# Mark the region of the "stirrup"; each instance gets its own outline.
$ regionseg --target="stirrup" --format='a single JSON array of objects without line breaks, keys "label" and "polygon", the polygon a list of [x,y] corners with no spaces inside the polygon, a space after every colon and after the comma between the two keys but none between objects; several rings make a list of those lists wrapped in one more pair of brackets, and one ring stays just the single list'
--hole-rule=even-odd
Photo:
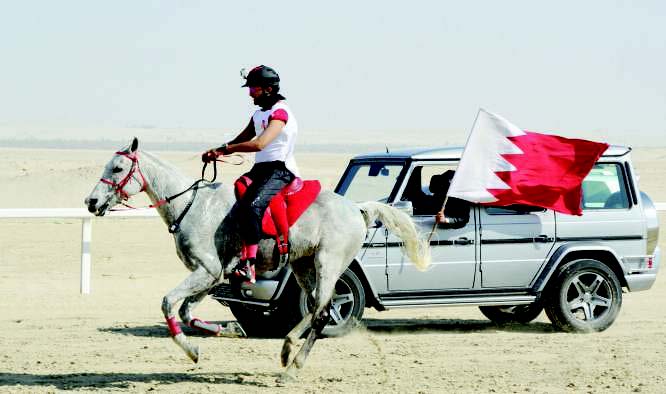
[{"label": "stirrup", "polygon": [[281,267],[287,264],[289,261],[290,244],[289,243],[279,239],[277,239],[276,242],[276,247],[279,253],[279,266]]},{"label": "stirrup", "polygon": [[238,264],[231,273],[239,279],[243,279],[246,282],[252,283],[256,283],[255,271],[254,264],[251,264],[249,260],[241,261]]},{"label": "stirrup", "polygon": [[279,267],[283,267],[284,265],[288,264],[289,260],[289,254],[287,251],[287,253],[279,255]]}]

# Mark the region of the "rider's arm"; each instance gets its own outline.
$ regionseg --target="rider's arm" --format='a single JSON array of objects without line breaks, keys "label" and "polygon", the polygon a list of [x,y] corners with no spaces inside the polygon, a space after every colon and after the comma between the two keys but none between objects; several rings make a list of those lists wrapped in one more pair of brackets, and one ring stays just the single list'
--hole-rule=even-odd
[{"label": "rider's arm", "polygon": [[219,147],[210,149],[202,155],[202,160],[206,162],[214,160],[218,155],[223,154],[228,154],[230,153],[227,148],[228,144],[235,144],[251,140],[255,136],[255,132],[253,119],[250,119],[250,121],[244,130],[240,133],[232,140],[228,143],[226,143]]},{"label": "rider's arm", "polygon": [[269,122],[268,126],[261,135],[256,138],[249,141],[228,144],[226,148],[228,153],[239,152],[257,152],[262,150],[275,139],[284,128],[287,123],[279,119],[274,119]]},{"label": "rider's arm", "polygon": [[239,143],[248,141],[255,137],[256,133],[255,132],[253,119],[250,119],[250,121],[244,130],[238,135],[233,139],[226,144],[237,144]]}]

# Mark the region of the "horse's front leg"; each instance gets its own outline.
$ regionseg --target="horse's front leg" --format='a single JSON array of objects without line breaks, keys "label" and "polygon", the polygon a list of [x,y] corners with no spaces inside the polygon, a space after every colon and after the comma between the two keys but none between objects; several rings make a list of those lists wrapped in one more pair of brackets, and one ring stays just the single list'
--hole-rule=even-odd
[{"label": "horse's front leg", "polygon": [[197,329],[209,335],[219,335],[222,329],[220,325],[215,323],[211,323],[192,316],[192,311],[208,293],[208,288],[206,290],[190,296],[186,297],[179,310],[179,315],[182,322],[192,328]]},{"label": "horse's front leg", "polygon": [[231,322],[224,326],[216,323],[208,322],[192,316],[192,311],[208,293],[208,289],[204,291],[199,293],[185,298],[179,310],[179,315],[183,323],[190,327],[198,330],[208,335],[230,337],[245,337],[246,335],[244,331],[237,322]]},{"label": "horse's front leg", "polygon": [[173,313],[173,308],[175,304],[184,299],[206,291],[213,285],[218,278],[214,276],[215,274],[208,271],[202,265],[195,270],[181,283],[163,298],[162,306],[162,310],[165,317],[170,334],[173,339],[195,363],[198,362],[199,355],[198,348],[190,344],[182,330]]}]

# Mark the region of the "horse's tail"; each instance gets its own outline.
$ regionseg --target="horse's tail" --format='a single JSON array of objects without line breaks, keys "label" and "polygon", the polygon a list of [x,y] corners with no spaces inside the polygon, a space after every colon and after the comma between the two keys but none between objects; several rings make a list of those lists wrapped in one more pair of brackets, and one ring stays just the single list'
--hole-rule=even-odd
[{"label": "horse's tail", "polygon": [[425,271],[431,262],[430,249],[428,243],[424,240],[420,239],[415,225],[411,218],[403,212],[386,204],[370,201],[358,204],[362,212],[367,228],[378,219],[379,219],[386,228],[397,235],[403,242],[403,247],[411,261],[420,271]]}]

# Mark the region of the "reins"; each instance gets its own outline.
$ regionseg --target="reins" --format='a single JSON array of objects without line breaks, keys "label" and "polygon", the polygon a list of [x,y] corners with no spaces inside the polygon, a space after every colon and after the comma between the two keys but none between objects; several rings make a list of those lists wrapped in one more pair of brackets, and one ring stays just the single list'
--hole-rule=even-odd
[{"label": "reins", "polygon": [[196,197],[200,184],[204,182],[213,183],[217,177],[217,158],[213,162],[213,166],[214,172],[212,180],[205,180],[205,172],[209,162],[205,162],[202,171],[201,178],[197,180],[188,188],[181,192],[158,201],[155,205],[156,207],[167,204],[174,199],[179,197],[192,189],[193,192],[191,197],[187,204],[176,220],[168,228],[169,233],[176,233],[180,228],[180,224],[190,209]]},{"label": "reins", "polygon": [[[244,163],[244,158],[240,156],[235,156],[241,159],[237,162],[233,162],[222,159],[217,159],[211,160],[213,163],[213,176],[210,180],[205,178],[206,171],[207,167],[210,162],[204,162],[200,178],[187,188],[179,193],[166,197],[146,207],[134,207],[124,202],[130,197],[124,189],[131,179],[135,171],[139,173],[141,177],[142,185],[140,191],[145,191],[147,182],[140,168],[138,161],[138,157],[136,153],[119,152],[115,153],[126,157],[133,161],[129,172],[120,182],[116,183],[111,180],[101,178],[101,181],[111,186],[122,198],[121,204],[130,209],[134,209],[157,208],[166,204],[190,191],[193,191],[192,196],[183,210],[174,222],[169,227],[168,231],[173,234],[177,232],[180,228],[180,224],[192,206],[196,197],[200,184],[204,183],[211,184],[215,182],[218,174],[217,167],[217,162],[227,163],[233,165],[240,165]],[[120,211],[124,209],[110,209],[110,211]]]}]

